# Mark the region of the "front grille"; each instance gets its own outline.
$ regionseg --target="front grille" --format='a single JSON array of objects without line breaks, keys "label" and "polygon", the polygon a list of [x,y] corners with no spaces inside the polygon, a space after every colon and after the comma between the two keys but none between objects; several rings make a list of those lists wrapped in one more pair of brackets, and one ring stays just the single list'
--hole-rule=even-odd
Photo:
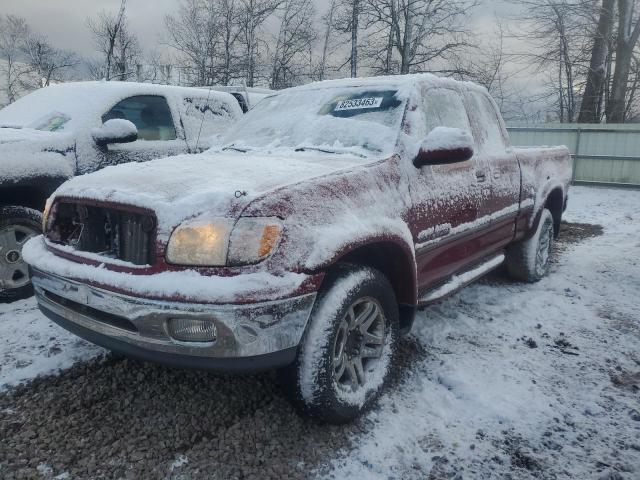
[{"label": "front grille", "polygon": [[51,242],[72,247],[78,251],[92,253],[138,265],[153,264],[155,259],[154,241],[155,233],[155,218],[151,215],[127,211],[123,209],[99,207],[77,203],[68,203],[57,203],[52,211],[52,218],[47,230],[47,237]]}]

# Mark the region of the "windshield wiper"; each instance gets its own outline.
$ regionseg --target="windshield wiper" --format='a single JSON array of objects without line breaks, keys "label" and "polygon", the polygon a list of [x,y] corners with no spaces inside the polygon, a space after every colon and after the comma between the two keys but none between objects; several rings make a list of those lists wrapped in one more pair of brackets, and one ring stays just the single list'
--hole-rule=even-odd
[{"label": "windshield wiper", "polygon": [[338,155],[350,154],[358,156],[362,158],[367,158],[365,155],[348,150],[332,150],[315,147],[310,147],[304,146],[306,147],[299,147],[295,149],[295,152],[316,151],[329,154],[340,154]]},{"label": "windshield wiper", "polygon": [[245,149],[237,147],[236,148],[233,144],[222,148],[222,151],[232,150],[237,151],[243,153],[247,153],[249,149]]}]

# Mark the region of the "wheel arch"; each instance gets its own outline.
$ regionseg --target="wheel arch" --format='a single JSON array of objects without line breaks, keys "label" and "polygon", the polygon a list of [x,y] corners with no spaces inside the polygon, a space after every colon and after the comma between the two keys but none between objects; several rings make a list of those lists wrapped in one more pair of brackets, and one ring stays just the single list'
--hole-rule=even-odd
[{"label": "wheel arch", "polygon": [[66,178],[54,178],[50,177],[37,181],[0,184],[0,206],[20,206],[34,209],[43,212],[46,201],[53,192],[63,183],[68,179]]},{"label": "wheel arch", "polygon": [[523,237],[524,240],[531,238],[537,230],[542,214],[545,209],[549,209],[552,213],[554,224],[554,236],[557,238],[560,232],[562,217],[565,207],[565,196],[563,186],[556,184],[549,185],[544,188],[545,193],[540,195],[536,201],[534,212],[530,218],[528,227]]},{"label": "wheel arch", "polygon": [[364,244],[360,244],[343,253],[333,261],[332,265],[343,263],[366,266],[377,269],[384,274],[392,285],[399,307],[401,331],[406,332],[410,330],[413,323],[416,308],[417,294],[417,282],[415,258],[412,252],[408,246],[398,241],[390,240],[375,240]]},{"label": "wheel arch", "polygon": [[[554,225],[554,232],[556,239],[560,232],[563,211],[564,211],[565,200],[563,192],[559,186],[550,191],[545,200],[544,207],[550,211],[553,217]],[[537,221],[539,221],[538,217]]]}]

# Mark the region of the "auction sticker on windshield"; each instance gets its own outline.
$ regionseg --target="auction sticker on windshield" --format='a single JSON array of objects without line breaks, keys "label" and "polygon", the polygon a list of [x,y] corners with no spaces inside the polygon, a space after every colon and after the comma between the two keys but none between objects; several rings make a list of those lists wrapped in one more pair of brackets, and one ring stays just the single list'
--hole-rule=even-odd
[{"label": "auction sticker on windshield", "polygon": [[357,110],[362,109],[373,109],[378,108],[382,105],[383,97],[369,97],[371,98],[366,98],[350,99],[339,101],[334,110],[335,111]]}]

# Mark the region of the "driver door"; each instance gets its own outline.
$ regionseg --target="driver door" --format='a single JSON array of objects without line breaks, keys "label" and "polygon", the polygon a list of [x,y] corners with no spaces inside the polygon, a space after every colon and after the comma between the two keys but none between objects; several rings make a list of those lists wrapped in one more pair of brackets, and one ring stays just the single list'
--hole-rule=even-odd
[{"label": "driver door", "polygon": [[138,131],[138,138],[135,142],[120,144],[111,144],[104,147],[96,146],[97,154],[99,158],[98,169],[106,166],[132,162],[139,162],[186,153],[188,151],[183,132],[179,132],[176,128],[173,115],[165,97],[153,95],[140,95],[127,98],[119,102],[101,117],[103,123],[112,119],[125,119],[131,121],[136,127]]},{"label": "driver door", "polygon": [[[413,223],[416,227],[414,233],[419,293],[422,294],[478,260],[478,240],[482,233],[477,227],[477,221],[481,214],[481,201],[483,188],[487,180],[485,163],[481,156],[475,155],[470,160],[446,165],[425,166],[415,172],[410,181],[413,200]],[[439,126],[457,128],[470,132],[472,131],[462,95],[458,91],[446,88],[430,88],[423,91],[420,107],[422,111],[420,115],[413,115],[414,120],[423,123],[416,130],[423,140],[430,131]]]}]

